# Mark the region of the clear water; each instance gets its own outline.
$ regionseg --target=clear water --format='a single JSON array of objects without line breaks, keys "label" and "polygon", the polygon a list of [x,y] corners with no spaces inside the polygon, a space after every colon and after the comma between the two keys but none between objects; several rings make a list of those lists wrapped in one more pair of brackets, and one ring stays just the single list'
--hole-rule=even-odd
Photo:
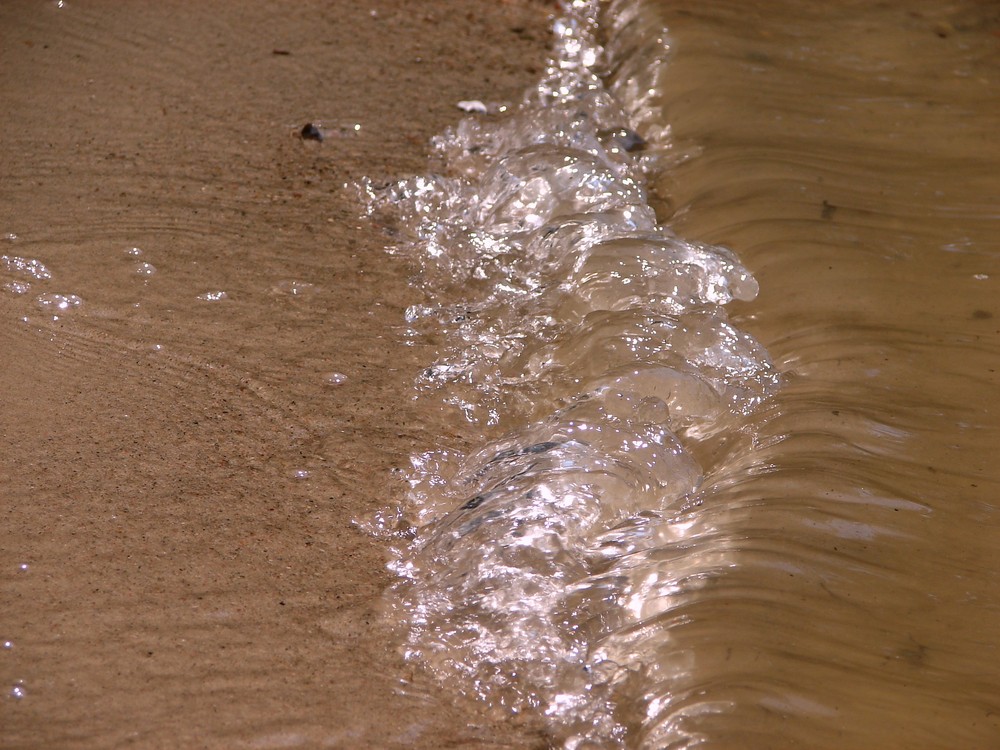
[{"label": "clear water", "polygon": [[1000,334],[995,325],[1000,179],[997,12],[982,4],[838,5],[617,2],[606,8],[583,1],[570,4],[556,23],[553,61],[521,104],[493,117],[469,117],[435,140],[441,170],[388,185],[363,184],[370,212],[398,234],[394,252],[412,264],[425,301],[408,309],[409,337],[440,342],[439,355],[416,379],[417,392],[448,405],[478,447],[432,449],[413,456],[408,504],[383,512],[372,526],[392,546],[398,581],[387,601],[407,657],[443,682],[503,712],[540,718],[555,743],[567,747],[993,747],[1000,743],[1000,617],[996,447]]}]

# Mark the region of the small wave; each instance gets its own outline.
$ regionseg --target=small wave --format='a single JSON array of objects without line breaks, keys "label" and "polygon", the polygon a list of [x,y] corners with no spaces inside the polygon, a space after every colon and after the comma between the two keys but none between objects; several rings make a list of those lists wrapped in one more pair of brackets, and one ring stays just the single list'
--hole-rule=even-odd
[{"label": "small wave", "polygon": [[496,116],[470,116],[433,141],[446,169],[380,186],[366,181],[360,186],[370,215],[391,226],[399,239],[392,251],[413,263],[425,302],[407,310],[409,325],[444,339],[439,359],[418,375],[416,388],[450,403],[482,434],[483,445],[468,455],[436,450],[413,457],[408,506],[373,523],[393,540],[396,583],[389,595],[395,618],[403,621],[405,654],[441,679],[510,712],[544,716],[549,731],[567,747],[623,745],[633,728],[622,718],[621,703],[642,701],[643,639],[662,639],[676,593],[694,589],[713,566],[724,565],[725,546],[692,556],[691,545],[700,532],[698,491],[705,470],[696,458],[699,444],[750,412],[780,386],[780,377],[762,346],[727,320],[724,304],[756,297],[757,283],[727,248],[685,241],[658,223],[644,188],[646,175],[673,160],[668,128],[658,125],[646,94],[667,59],[666,37],[644,36],[641,68],[624,53],[636,45],[627,2],[613,8],[609,43],[599,45],[598,2],[570,2],[554,26],[555,50],[541,81],[518,106]]}]

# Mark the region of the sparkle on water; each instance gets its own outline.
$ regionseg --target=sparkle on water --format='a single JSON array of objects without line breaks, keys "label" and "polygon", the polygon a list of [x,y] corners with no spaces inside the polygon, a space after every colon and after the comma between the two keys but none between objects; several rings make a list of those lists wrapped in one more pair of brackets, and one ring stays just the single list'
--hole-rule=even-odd
[{"label": "sparkle on water", "polygon": [[[643,648],[654,648],[663,631],[648,625],[690,577],[704,575],[706,562],[684,558],[687,531],[700,525],[695,509],[703,473],[693,448],[766,400],[781,380],[761,345],[727,321],[724,304],[756,297],[757,284],[735,256],[723,247],[687,242],[659,224],[647,201],[644,177],[670,149],[666,132],[649,124],[656,118],[635,92],[610,92],[593,70],[604,53],[596,41],[597,2],[573,2],[555,25],[555,53],[540,83],[517,107],[496,118],[469,117],[434,141],[448,173],[410,177],[383,187],[360,185],[370,213],[395,226],[403,239],[391,252],[413,261],[426,302],[406,311],[413,334],[445,335],[440,358],[417,378],[418,391],[449,404],[484,433],[485,444],[469,455],[434,450],[413,457],[407,507],[382,511],[367,528],[394,541],[392,570],[399,576],[390,603],[401,625],[406,656],[440,678],[511,712],[545,716],[551,732],[571,748],[593,741],[610,748],[626,742],[616,705],[644,664]],[[664,61],[654,54],[652,71]]]}]

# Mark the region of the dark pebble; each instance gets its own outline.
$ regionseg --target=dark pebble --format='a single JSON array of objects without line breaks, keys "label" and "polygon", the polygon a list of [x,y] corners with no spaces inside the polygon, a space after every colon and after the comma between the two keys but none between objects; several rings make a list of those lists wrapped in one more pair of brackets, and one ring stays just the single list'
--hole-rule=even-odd
[{"label": "dark pebble", "polygon": [[311,123],[307,123],[302,129],[300,133],[302,139],[309,140],[322,141],[324,137],[322,131],[315,125]]}]

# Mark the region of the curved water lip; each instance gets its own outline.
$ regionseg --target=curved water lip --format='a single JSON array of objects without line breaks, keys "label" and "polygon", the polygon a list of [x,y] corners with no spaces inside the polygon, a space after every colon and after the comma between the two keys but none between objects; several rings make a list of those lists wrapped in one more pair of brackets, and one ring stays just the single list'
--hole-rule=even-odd
[{"label": "curved water lip", "polygon": [[697,493],[704,473],[691,448],[755,408],[779,387],[780,378],[761,345],[729,322],[723,306],[733,299],[753,299],[757,282],[726,248],[685,241],[657,222],[644,188],[645,176],[670,152],[669,130],[655,127],[642,84],[666,62],[666,41],[645,71],[629,73],[619,60],[613,93],[596,73],[607,55],[598,41],[598,2],[573,2],[554,24],[555,49],[543,77],[518,106],[499,116],[470,116],[434,140],[446,170],[377,187],[369,181],[360,186],[369,211],[395,223],[403,240],[393,250],[416,265],[416,284],[428,301],[409,310],[407,321],[444,340],[439,359],[417,377],[417,389],[445,401],[482,433],[481,447],[467,455],[444,452],[414,456],[408,507],[381,519],[405,517],[412,532],[395,536],[392,568],[400,578],[388,596],[409,658],[443,680],[508,711],[544,716],[549,731],[571,748],[592,740],[607,748],[626,741],[618,703],[634,700],[643,665],[641,640],[662,629],[678,602],[698,591],[712,572],[728,565],[726,540],[717,540],[711,518],[699,518]]}]

